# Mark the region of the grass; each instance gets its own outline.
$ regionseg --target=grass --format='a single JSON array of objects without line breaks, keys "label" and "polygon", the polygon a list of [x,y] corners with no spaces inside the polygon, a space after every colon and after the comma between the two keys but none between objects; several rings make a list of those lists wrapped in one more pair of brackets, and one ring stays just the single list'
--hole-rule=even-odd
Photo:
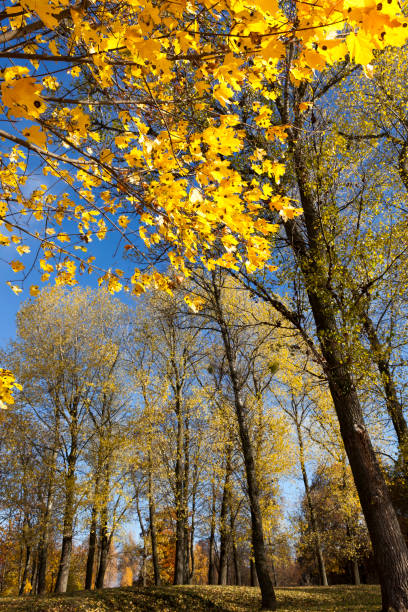
[{"label": "grass", "polygon": [[[51,595],[39,597],[8,597],[0,598],[0,611],[9,612],[202,612],[253,612],[260,609],[260,589],[244,587],[186,586],[177,587],[167,586],[155,588],[124,587],[94,591],[83,591],[62,595]],[[277,588],[278,608],[280,612],[378,612],[380,608],[380,592],[377,586],[366,585],[359,587],[342,585],[330,587],[297,587]]]}]

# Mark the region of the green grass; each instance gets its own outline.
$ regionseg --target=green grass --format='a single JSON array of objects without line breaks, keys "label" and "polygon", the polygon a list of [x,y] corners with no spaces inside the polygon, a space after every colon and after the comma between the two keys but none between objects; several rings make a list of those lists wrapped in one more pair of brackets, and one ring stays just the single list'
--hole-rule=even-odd
[{"label": "green grass", "polygon": [[[189,586],[175,587],[168,586],[156,588],[139,588],[135,587],[107,589],[96,591],[82,591],[64,595],[52,595],[40,597],[10,597],[0,598],[0,611],[9,612],[164,612],[252,612],[260,609],[260,594],[258,589],[245,587]],[[380,608],[380,594],[378,586],[365,586],[357,587],[344,585],[332,587],[298,587],[277,589],[278,609],[282,612],[320,612],[324,611],[337,612],[378,612]]]}]

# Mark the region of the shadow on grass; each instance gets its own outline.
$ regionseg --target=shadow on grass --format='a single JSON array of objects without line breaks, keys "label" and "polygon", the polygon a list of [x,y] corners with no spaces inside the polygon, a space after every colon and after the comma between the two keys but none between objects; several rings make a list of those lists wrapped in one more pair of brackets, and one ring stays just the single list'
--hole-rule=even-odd
[{"label": "shadow on grass", "polygon": [[[218,586],[164,586],[162,587],[124,587],[94,591],[83,591],[62,595],[50,595],[42,597],[14,597],[0,598],[0,612],[151,612],[255,612],[260,609],[261,600],[259,589],[246,587]],[[298,587],[277,589],[278,609],[282,612],[378,612],[380,599],[378,587],[372,586],[352,587],[348,585],[335,587],[312,587],[302,588]]]}]

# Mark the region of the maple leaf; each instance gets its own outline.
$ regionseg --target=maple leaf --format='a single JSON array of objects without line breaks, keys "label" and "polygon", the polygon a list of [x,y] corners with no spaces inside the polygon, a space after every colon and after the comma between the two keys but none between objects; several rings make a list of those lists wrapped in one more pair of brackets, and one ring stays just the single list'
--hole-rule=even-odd
[{"label": "maple leaf", "polygon": [[46,134],[42,131],[40,127],[36,125],[34,125],[29,128],[25,128],[22,133],[29,141],[34,143],[42,148],[45,148],[47,140],[46,138]]},{"label": "maple leaf", "polygon": [[25,265],[20,261],[18,260],[14,260],[10,262],[10,264],[14,272],[16,273],[25,269]]}]

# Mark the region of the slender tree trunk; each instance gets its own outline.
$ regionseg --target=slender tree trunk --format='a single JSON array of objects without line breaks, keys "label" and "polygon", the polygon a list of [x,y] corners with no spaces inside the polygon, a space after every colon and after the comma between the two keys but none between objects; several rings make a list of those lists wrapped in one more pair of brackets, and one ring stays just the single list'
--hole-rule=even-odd
[{"label": "slender tree trunk", "polygon": [[197,489],[198,479],[198,466],[195,461],[193,471],[192,495],[191,514],[191,525],[189,542],[190,552],[190,562],[189,579],[188,583],[191,584],[193,580],[195,568],[194,540],[195,534],[195,524],[196,502]]},{"label": "slender tree trunk", "polygon": [[177,384],[176,395],[177,437],[175,476],[176,532],[176,540],[175,563],[173,584],[180,585],[184,583],[185,548],[185,523],[184,500],[184,478],[183,461],[184,439],[184,421],[181,406],[181,400],[180,395],[181,389]]},{"label": "slender tree trunk", "polygon": [[37,575],[35,593],[42,594],[46,593],[46,584],[47,562],[48,551],[50,535],[50,526],[53,507],[55,480],[56,474],[57,452],[60,423],[59,409],[57,407],[55,417],[55,435],[49,470],[47,492],[46,503],[42,519],[42,525],[38,548],[36,568],[37,566]]},{"label": "slender tree trunk", "polygon": [[210,527],[209,550],[209,557],[208,580],[208,584],[211,585],[215,584],[215,534],[216,512],[215,514],[216,506],[216,494],[215,485],[213,481],[212,486],[212,493],[211,516]]},{"label": "slender tree trunk", "polygon": [[250,586],[253,587],[258,587],[259,583],[257,575],[255,563],[251,555],[250,562]]},{"label": "slender tree trunk", "polygon": [[32,588],[31,593],[33,594],[37,594],[38,592],[38,549],[37,551],[33,558],[31,573],[31,582]]},{"label": "slender tree trunk", "polygon": [[274,587],[276,587],[278,586],[277,581],[277,577],[276,573],[275,564],[272,558],[271,560],[271,564],[272,572]]},{"label": "slender tree trunk", "polygon": [[159,560],[158,556],[156,524],[155,501],[153,488],[152,473],[152,464],[151,451],[149,451],[149,464],[148,487],[149,511],[149,521],[151,545],[154,576],[154,582],[157,587],[161,584]]},{"label": "slender tree trunk", "polygon": [[[97,507],[100,490],[101,471],[103,462],[103,447],[104,441],[100,435],[98,445],[97,458],[95,470],[95,480],[93,496],[93,503],[91,513],[91,519],[89,535],[88,550],[85,581],[85,590],[91,590],[93,581],[97,543],[97,521],[98,509]],[[104,412],[101,417],[104,418]]]},{"label": "slender tree trunk", "polygon": [[104,580],[107,566],[110,543],[110,539],[108,536],[106,523],[104,522],[101,527],[100,544],[100,553],[98,570],[95,585],[96,588],[99,589],[103,588],[104,584]]},{"label": "slender tree trunk", "polygon": [[234,569],[234,581],[235,585],[240,586],[241,584],[241,579],[238,554],[236,543],[235,528],[235,523],[233,514],[232,509],[230,503],[230,534],[232,546],[233,559]]},{"label": "slender tree trunk", "polygon": [[109,466],[107,463],[105,466],[104,482],[102,488],[102,502],[100,514],[100,527],[99,531],[100,535],[100,549],[99,564],[95,584],[97,589],[103,588],[104,584],[105,573],[106,571],[111,540],[113,536],[113,527],[109,536],[108,531],[108,503],[109,495],[110,475]]},{"label": "slender tree trunk", "polygon": [[187,414],[184,420],[184,465],[183,476],[182,499],[182,510],[184,518],[184,550],[183,573],[183,584],[190,584],[190,564],[191,560],[190,555],[190,531],[188,523],[188,500],[189,492],[190,470],[190,442],[189,419]]},{"label": "slender tree trunk", "polygon": [[38,558],[37,583],[36,593],[40,594],[44,594],[46,590],[46,582],[47,562],[49,539],[49,528],[52,509],[52,487],[50,483],[47,496],[46,506],[43,519],[42,529],[39,542],[37,558]]},{"label": "slender tree trunk", "polygon": [[366,311],[363,315],[364,328],[368,339],[370,343],[371,353],[372,357],[376,363],[383,383],[387,410],[393,424],[397,437],[400,452],[400,456],[404,467],[405,478],[408,479],[408,425],[404,416],[403,407],[398,399],[396,386],[392,372],[387,357],[387,351],[381,343],[379,339],[373,323]]},{"label": "slender tree trunk", "polygon": [[88,551],[86,569],[85,585],[85,589],[88,590],[92,589],[92,585],[94,569],[96,552],[97,540],[97,513],[96,502],[95,499],[92,508],[91,517],[91,521],[89,535]]},{"label": "slender tree trunk", "polygon": [[408,552],[387,487],[364,422],[363,413],[348,364],[349,356],[344,349],[344,340],[337,326],[335,306],[327,285],[328,281],[324,266],[325,257],[321,250],[321,246],[324,242],[319,230],[319,220],[308,190],[309,177],[305,169],[301,149],[296,146],[294,158],[308,241],[307,247],[294,222],[289,220],[285,225],[289,240],[298,259],[305,279],[307,293],[313,314],[322,352],[326,365],[326,374],[344,443],[370,536],[381,585],[383,612],[408,612]]},{"label": "slender tree trunk", "polygon": [[214,305],[223,341],[234,397],[234,403],[238,424],[242,451],[244,459],[246,477],[251,516],[252,540],[256,570],[262,597],[262,609],[276,610],[276,598],[269,570],[264,539],[259,489],[256,474],[254,454],[248,427],[246,406],[241,397],[241,391],[230,332],[225,321],[220,298],[219,290],[214,277],[213,288]]},{"label": "slender tree trunk", "polygon": [[229,531],[227,522],[228,514],[229,484],[231,473],[231,446],[228,444],[226,451],[226,457],[225,472],[223,492],[220,514],[220,555],[219,564],[218,585],[227,585],[227,563],[228,555]]},{"label": "slender tree trunk", "polygon": [[31,554],[32,548],[28,545],[26,545],[25,556],[23,571],[20,585],[19,594],[20,595],[24,594],[24,589],[28,578],[28,574],[29,566],[31,559]]},{"label": "slender tree trunk", "polygon": [[361,583],[359,569],[358,561],[355,557],[352,561],[353,581],[355,585],[360,585]]},{"label": "slender tree trunk", "polygon": [[317,559],[321,585],[328,586],[327,576],[321,542],[320,533],[317,524],[314,507],[309,484],[306,468],[304,453],[303,437],[300,424],[296,419],[296,426],[299,450],[299,458],[301,467],[302,477],[304,484],[309,514],[311,528],[313,536],[316,556]]},{"label": "slender tree trunk", "polygon": [[66,592],[70,567],[72,548],[74,512],[75,488],[75,477],[76,455],[76,445],[74,450],[72,448],[68,462],[68,470],[66,480],[66,495],[64,512],[63,535],[62,545],[59,566],[55,588],[55,593],[62,593]]}]

